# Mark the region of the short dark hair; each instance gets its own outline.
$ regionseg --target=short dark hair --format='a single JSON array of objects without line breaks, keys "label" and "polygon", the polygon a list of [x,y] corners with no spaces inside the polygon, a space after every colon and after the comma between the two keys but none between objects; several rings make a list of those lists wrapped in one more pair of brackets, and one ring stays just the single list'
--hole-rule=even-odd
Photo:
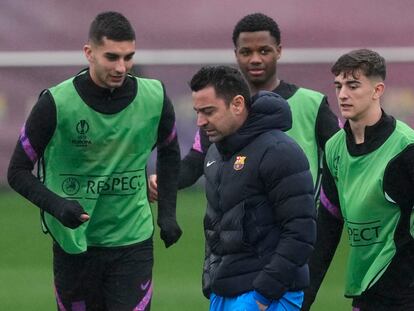
[{"label": "short dark hair", "polygon": [[354,76],[357,71],[361,71],[367,78],[373,77],[380,78],[385,81],[386,75],[386,66],[385,59],[380,55],[376,52],[368,49],[357,49],[349,52],[341,56],[335,63],[331,68],[331,72],[336,76],[342,73],[345,74],[351,74]]},{"label": "short dark hair", "polygon": [[250,32],[265,31],[269,31],[271,36],[275,39],[277,45],[279,45],[281,41],[281,33],[278,25],[275,20],[266,15],[262,13],[254,13],[245,16],[240,20],[238,22],[234,28],[232,36],[233,43],[236,48],[237,44],[237,41],[241,32]]},{"label": "short dark hair", "polygon": [[250,91],[247,83],[239,70],[228,66],[204,66],[193,76],[189,84],[192,91],[196,92],[207,87],[212,86],[216,92],[216,96],[225,100],[226,104],[229,105],[231,101],[235,96],[240,95],[244,97],[246,108],[250,109]]},{"label": "short dark hair", "polygon": [[101,44],[103,37],[115,41],[131,41],[135,40],[135,31],[126,17],[120,13],[112,11],[106,11],[108,12],[103,12],[97,15],[90,25],[89,34],[89,39],[96,44]]}]

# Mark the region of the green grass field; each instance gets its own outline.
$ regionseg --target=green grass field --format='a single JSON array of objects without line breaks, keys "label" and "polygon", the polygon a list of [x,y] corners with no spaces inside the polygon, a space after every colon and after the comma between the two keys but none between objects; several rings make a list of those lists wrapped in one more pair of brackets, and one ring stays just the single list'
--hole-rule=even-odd
[{"label": "green grass field", "polygon": [[[4,190],[0,195],[0,209],[1,213],[0,222],[0,244],[1,248],[0,263],[0,310],[7,310],[17,311],[24,310],[39,311],[56,310],[53,293],[51,254],[51,239],[41,232],[40,221],[38,209],[16,194]],[[187,190],[179,192],[178,205],[178,220],[184,232],[179,243],[168,249],[164,248],[157,231],[155,243],[154,292],[152,306],[153,311],[189,311],[208,310],[208,302],[201,293],[201,275],[204,247],[202,228],[202,221],[205,205],[205,200],[202,192],[195,190]],[[350,311],[350,301],[343,298],[344,263],[346,256],[346,248],[343,242],[335,255],[335,259],[320,291],[317,300],[312,309],[316,311]]]}]

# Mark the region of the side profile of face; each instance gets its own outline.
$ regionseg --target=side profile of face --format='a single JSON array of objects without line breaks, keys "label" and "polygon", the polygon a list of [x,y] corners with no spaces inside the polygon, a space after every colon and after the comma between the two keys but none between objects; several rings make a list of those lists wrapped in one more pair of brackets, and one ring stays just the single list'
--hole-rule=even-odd
[{"label": "side profile of face", "polygon": [[277,43],[275,38],[271,35],[269,31],[257,31],[255,32],[241,32],[237,40],[237,45],[235,49],[235,55],[239,67],[244,76],[253,90],[263,90],[272,91],[277,85],[277,79],[276,70],[277,62],[281,55],[281,45]]},{"label": "side profile of face", "polygon": [[204,130],[209,138],[210,142],[215,143],[236,132],[241,126],[245,120],[247,115],[246,108],[244,102],[244,98],[240,95],[235,96],[229,105],[227,105],[224,99],[217,96],[213,86],[209,86],[198,91],[192,92],[193,107],[197,114],[197,126]]},{"label": "side profile of face", "polygon": [[101,44],[96,44],[92,42],[84,46],[84,52],[89,64],[90,74],[93,81],[100,87],[112,89],[120,87],[123,83],[127,74],[131,69],[133,65],[133,58],[135,51],[135,41],[116,41],[110,40],[104,37]]},{"label": "side profile of face", "polygon": [[371,78],[371,79],[364,75],[362,71],[358,70],[353,73],[352,72],[346,73],[342,72],[335,77],[334,81],[339,108],[341,114],[343,118],[356,122],[363,121],[367,121],[364,123],[370,123],[370,120],[376,117],[380,108],[380,98],[384,91],[384,83],[379,79]]}]

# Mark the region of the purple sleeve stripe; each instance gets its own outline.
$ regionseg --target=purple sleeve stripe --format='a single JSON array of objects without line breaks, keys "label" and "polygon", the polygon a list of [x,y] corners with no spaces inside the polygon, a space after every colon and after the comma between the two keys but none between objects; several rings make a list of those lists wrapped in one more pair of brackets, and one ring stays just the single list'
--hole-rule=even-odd
[{"label": "purple sleeve stripe", "polygon": [[86,311],[86,305],[85,301],[75,301],[77,302],[72,302],[72,311]]},{"label": "purple sleeve stripe", "polygon": [[338,207],[330,202],[325,193],[324,192],[323,188],[321,188],[320,196],[320,200],[322,204],[326,209],[329,212],[335,217],[338,219],[341,219],[342,217]]},{"label": "purple sleeve stripe", "polygon": [[174,139],[177,135],[177,131],[176,124],[175,122],[174,125],[169,136],[167,137],[165,141],[164,141],[160,144],[158,144],[158,147],[161,147],[169,145]]},{"label": "purple sleeve stripe", "polygon": [[37,154],[31,144],[28,137],[27,136],[25,130],[25,124],[24,124],[20,132],[20,142],[25,152],[32,162],[34,163],[36,162],[38,158]]},{"label": "purple sleeve stripe", "polygon": [[66,311],[66,309],[63,304],[59,295],[57,291],[57,290],[55,285],[54,291],[55,289],[55,294],[56,300],[59,310],[60,311]]},{"label": "purple sleeve stripe", "polygon": [[203,153],[201,145],[199,129],[198,129],[196,133],[194,138],[194,142],[192,148],[193,149],[201,153]]}]

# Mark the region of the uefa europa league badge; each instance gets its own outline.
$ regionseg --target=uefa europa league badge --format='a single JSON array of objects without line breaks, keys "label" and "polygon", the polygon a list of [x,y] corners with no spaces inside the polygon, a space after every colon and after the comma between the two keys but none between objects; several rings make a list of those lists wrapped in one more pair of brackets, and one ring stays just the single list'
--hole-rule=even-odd
[{"label": "uefa europa league badge", "polygon": [[236,160],[233,166],[234,170],[240,170],[244,167],[245,161],[247,157],[245,156],[238,156],[237,155]]}]

